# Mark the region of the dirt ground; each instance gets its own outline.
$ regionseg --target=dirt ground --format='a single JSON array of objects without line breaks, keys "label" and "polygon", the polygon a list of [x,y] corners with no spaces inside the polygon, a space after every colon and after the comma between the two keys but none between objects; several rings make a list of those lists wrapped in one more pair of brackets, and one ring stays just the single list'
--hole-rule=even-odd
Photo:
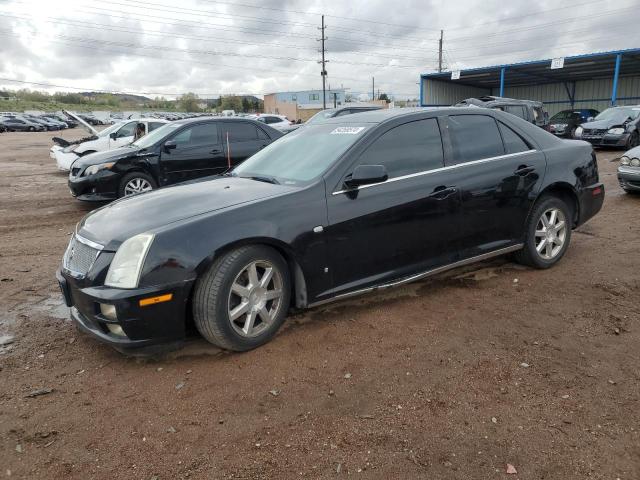
[{"label": "dirt ground", "polygon": [[[75,331],[53,276],[76,222],[93,207],[74,200],[68,193],[65,174],[59,172],[48,155],[51,133],[0,134],[0,343],[14,341],[0,348],[0,478],[49,479],[315,478],[534,479],[640,479],[640,221],[640,196],[624,195],[616,182],[614,160],[621,152],[598,152],[601,175],[608,191],[602,213],[575,232],[567,255],[555,269],[537,272],[500,260],[389,291],[294,315],[271,344],[245,354],[220,353],[197,338],[181,350],[157,360],[128,358]],[[506,474],[507,463],[514,466],[518,474]],[[78,129],[63,136],[82,135]]]}]

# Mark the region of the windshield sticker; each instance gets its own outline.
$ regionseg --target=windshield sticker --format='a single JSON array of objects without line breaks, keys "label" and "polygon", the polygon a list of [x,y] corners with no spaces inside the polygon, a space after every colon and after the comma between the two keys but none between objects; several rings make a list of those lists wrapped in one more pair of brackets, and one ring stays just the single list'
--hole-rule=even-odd
[{"label": "windshield sticker", "polygon": [[356,135],[358,134],[366,128],[364,127],[339,127],[335,129],[329,134],[345,134]]}]

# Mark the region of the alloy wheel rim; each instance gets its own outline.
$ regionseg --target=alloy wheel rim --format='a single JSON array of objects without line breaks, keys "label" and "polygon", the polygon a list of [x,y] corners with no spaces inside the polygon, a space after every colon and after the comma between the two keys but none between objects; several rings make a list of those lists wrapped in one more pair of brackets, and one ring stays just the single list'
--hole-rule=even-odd
[{"label": "alloy wheel rim", "polygon": [[257,260],[246,265],[235,278],[230,289],[228,301],[228,317],[231,325],[235,332],[244,337],[252,338],[261,334],[274,322],[281,308],[283,295],[283,283],[282,276],[276,267],[271,262],[264,260]]},{"label": "alloy wheel rim", "polygon": [[564,213],[559,208],[550,208],[542,214],[536,226],[535,237],[535,244],[538,255],[545,260],[552,260],[561,252],[566,240],[567,232],[567,223]]},{"label": "alloy wheel rim", "polygon": [[125,196],[135,195],[149,191],[153,190],[150,182],[143,178],[134,178],[129,181],[125,186],[124,192]]}]

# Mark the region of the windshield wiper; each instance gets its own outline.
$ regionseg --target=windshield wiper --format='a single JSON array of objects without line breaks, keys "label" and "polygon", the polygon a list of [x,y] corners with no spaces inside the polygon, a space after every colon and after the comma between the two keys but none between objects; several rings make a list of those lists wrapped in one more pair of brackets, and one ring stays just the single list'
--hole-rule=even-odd
[{"label": "windshield wiper", "polygon": [[279,184],[279,183],[274,177],[258,175],[251,175],[253,176],[241,177],[242,178],[247,178],[258,181],[274,184]]}]

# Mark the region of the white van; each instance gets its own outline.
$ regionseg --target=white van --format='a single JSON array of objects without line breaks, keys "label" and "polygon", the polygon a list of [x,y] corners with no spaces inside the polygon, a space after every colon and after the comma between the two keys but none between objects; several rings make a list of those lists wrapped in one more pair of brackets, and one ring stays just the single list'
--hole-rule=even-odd
[{"label": "white van", "polygon": [[133,141],[136,127],[138,123],[144,124],[146,134],[169,122],[167,120],[151,118],[139,119],[130,119],[119,122],[100,131],[97,130],[72,112],[63,112],[75,119],[80,125],[92,135],[75,141],[67,141],[58,137],[53,138],[54,144],[50,150],[50,157],[55,160],[59,170],[69,171],[72,164],[79,157],[92,153],[109,150],[124,146]]},{"label": "white van", "polygon": [[221,113],[222,116],[227,117],[236,116],[236,112],[233,110],[223,110]]}]

